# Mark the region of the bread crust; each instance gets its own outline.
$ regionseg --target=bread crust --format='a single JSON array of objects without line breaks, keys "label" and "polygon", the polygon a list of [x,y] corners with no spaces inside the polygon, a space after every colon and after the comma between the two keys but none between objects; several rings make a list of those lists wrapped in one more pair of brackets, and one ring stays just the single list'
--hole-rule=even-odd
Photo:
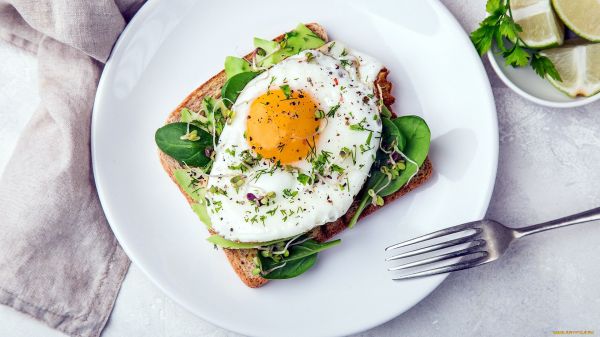
[{"label": "bread crust", "polygon": [[[171,112],[165,122],[167,124],[180,121],[181,109],[186,108],[196,112],[201,109],[202,100],[205,96],[220,97],[221,87],[226,83],[226,76],[223,70],[195,89]],[[249,287],[256,288],[266,284],[268,280],[252,273],[254,266],[253,260],[257,253],[257,249],[222,249],[238,277]],[[346,214],[336,221],[315,228],[312,232],[316,240],[322,242],[327,241],[347,228],[350,220],[354,214],[359,203],[356,199]],[[413,190],[428,180],[432,172],[432,166],[428,158],[417,174],[410,182],[395,193],[385,198],[385,205]],[[159,156],[161,164],[171,179],[179,188],[190,204],[194,202],[178,184],[174,176],[174,171],[183,168],[181,164],[159,150]],[[380,91],[384,103],[389,107],[395,100],[392,94],[392,83],[387,80],[388,70],[384,68],[379,74],[375,82]],[[325,29],[317,23],[308,23],[307,27],[324,40],[329,41]],[[376,211],[379,207],[369,205],[361,215],[360,219]],[[249,60],[254,56],[255,50],[243,58]],[[277,42],[284,38],[283,34],[273,39]],[[211,229],[211,234],[216,234]]]}]

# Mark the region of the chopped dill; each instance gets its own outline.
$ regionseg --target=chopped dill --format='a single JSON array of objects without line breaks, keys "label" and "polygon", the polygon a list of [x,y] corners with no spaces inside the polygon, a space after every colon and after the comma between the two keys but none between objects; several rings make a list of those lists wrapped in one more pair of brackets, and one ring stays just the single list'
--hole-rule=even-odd
[{"label": "chopped dill", "polygon": [[333,106],[332,106],[327,113],[327,117],[334,117],[335,115],[335,114],[340,107],[340,104],[338,104]]},{"label": "chopped dill", "polygon": [[281,85],[280,88],[284,94],[286,98],[286,99],[290,99],[291,95],[291,90],[289,86],[290,85],[284,84],[286,85]]}]

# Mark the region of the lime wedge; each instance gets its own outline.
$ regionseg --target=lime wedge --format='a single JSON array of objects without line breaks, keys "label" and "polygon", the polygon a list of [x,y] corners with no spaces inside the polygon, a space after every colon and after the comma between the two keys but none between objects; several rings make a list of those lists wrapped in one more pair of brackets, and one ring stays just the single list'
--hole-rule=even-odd
[{"label": "lime wedge", "polygon": [[571,97],[582,96],[588,97],[600,92],[600,44],[583,44],[579,42],[559,48],[548,49],[541,52],[541,54],[548,57],[554,64],[562,79],[562,82],[547,77],[550,82],[557,88]]},{"label": "lime wedge", "polygon": [[510,3],[514,21],[521,26],[523,30],[519,35],[522,40],[531,48],[542,49],[562,45],[564,41],[564,27],[554,12],[551,5],[550,0],[514,0]]},{"label": "lime wedge", "polygon": [[540,0],[512,0],[511,3],[511,9],[513,9],[513,10],[531,6],[532,5],[534,5],[540,2]]},{"label": "lime wedge", "polygon": [[596,42],[600,42],[600,0],[552,0],[553,5],[558,15],[564,23],[569,28],[578,35],[588,40]]}]

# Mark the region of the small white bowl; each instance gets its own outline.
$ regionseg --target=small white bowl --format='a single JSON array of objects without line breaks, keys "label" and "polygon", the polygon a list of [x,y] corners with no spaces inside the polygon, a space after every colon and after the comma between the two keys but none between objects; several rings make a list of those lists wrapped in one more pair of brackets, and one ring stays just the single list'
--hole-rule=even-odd
[{"label": "small white bowl", "polygon": [[496,73],[507,86],[521,96],[539,105],[556,108],[570,108],[582,106],[600,100],[600,94],[584,98],[585,97],[571,98],[563,93],[550,84],[550,82],[538,76],[531,67],[514,68],[511,66],[506,66],[502,55],[495,54],[491,49],[488,53],[488,57],[491,64]]}]

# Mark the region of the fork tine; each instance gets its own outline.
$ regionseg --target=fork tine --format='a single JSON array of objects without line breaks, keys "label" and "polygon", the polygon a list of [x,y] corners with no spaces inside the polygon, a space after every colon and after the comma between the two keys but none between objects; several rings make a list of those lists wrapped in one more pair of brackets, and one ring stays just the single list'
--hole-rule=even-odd
[{"label": "fork tine", "polygon": [[469,226],[475,223],[468,223],[444,229],[428,234],[393,245],[384,249],[387,251],[399,248],[429,240],[461,232],[467,230],[471,230],[469,229],[475,230],[477,234],[483,230],[480,228],[473,228]]},{"label": "fork tine", "polygon": [[447,273],[471,268],[486,263],[487,252],[485,255],[475,259],[470,260],[466,262],[462,262],[455,264],[418,272],[413,273],[394,278],[392,280],[403,280],[430,276]]},{"label": "fork tine", "polygon": [[481,232],[476,230],[476,232],[467,236],[455,239],[445,242],[425,247],[406,252],[399,254],[386,258],[386,261],[390,261],[405,258],[427,253],[451,247],[457,245],[469,242]]},{"label": "fork tine", "polygon": [[404,264],[394,267],[388,268],[389,271],[393,271],[416,267],[425,265],[437,262],[445,261],[454,258],[461,257],[477,253],[484,253],[486,257],[488,252],[482,251],[478,251],[479,248],[485,245],[485,241],[480,239],[480,240],[473,241],[475,244],[467,248],[460,250],[420,260]]}]

